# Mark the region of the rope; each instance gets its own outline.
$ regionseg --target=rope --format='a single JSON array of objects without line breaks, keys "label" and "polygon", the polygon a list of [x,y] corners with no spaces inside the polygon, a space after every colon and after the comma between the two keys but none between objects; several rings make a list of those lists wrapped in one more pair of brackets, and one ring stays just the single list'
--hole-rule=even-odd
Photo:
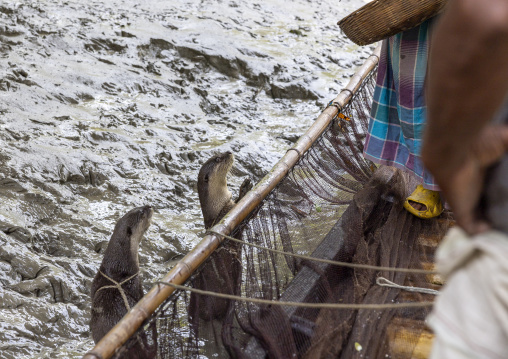
[{"label": "rope", "polygon": [[[127,297],[124,291],[121,286],[135,277],[140,273],[138,272],[119,283],[114,280],[101,271],[99,271],[100,274],[113,283],[115,285],[101,287],[95,292],[95,296],[101,289],[115,288],[118,289],[121,295],[124,302],[124,304],[127,310],[127,312],[129,312],[131,308],[128,302]],[[136,336],[144,351],[145,350],[146,352],[146,348],[144,343],[141,339],[138,332],[137,332]],[[96,356],[96,354],[92,352],[90,353],[86,353]]]},{"label": "rope", "polygon": [[439,291],[431,289],[418,287],[406,286],[399,285],[383,277],[378,277],[376,280],[376,284],[380,286],[395,288],[412,292],[424,293],[425,294],[439,295]]},{"label": "rope", "polygon": [[240,243],[260,249],[266,250],[275,253],[318,262],[351,268],[374,270],[380,271],[399,272],[405,273],[424,274],[436,274],[439,272],[435,271],[421,269],[399,268],[376,266],[364,264],[352,263],[337,261],[330,260],[297,254],[274,249],[269,248],[258,245],[240,240],[233,237],[229,236],[210,230],[205,233],[210,234],[214,234],[230,240],[236,242]]},{"label": "rope", "polygon": [[105,289],[114,288],[118,289],[121,295],[127,310],[128,312],[131,309],[129,304],[125,293],[121,286],[135,277],[140,273],[138,272],[119,283],[105,274],[101,271],[99,271],[100,274],[107,279],[113,283],[114,283],[114,285],[106,286],[100,288],[95,292],[95,296],[100,290]]},{"label": "rope", "polygon": [[379,56],[375,54],[372,54],[368,57],[373,57],[377,58],[377,61],[379,64],[380,58]]},{"label": "rope", "polygon": [[206,295],[227,299],[246,302],[261,304],[298,307],[324,309],[350,309],[354,310],[371,309],[394,309],[403,308],[426,307],[433,306],[433,302],[419,302],[399,303],[377,304],[355,304],[333,303],[310,303],[294,302],[278,301],[244,297],[214,292],[206,291],[198,289],[166,282],[157,281],[153,284],[167,285],[176,289],[189,291],[197,294]]},{"label": "rope", "polygon": [[340,112],[342,111],[342,106],[338,103],[332,100],[332,101],[329,102],[326,108],[331,107],[336,107],[339,113]]},{"label": "rope", "polygon": [[348,92],[352,95],[350,96],[354,96],[354,95],[353,91],[347,88],[343,88],[340,92],[342,93],[343,92]]}]

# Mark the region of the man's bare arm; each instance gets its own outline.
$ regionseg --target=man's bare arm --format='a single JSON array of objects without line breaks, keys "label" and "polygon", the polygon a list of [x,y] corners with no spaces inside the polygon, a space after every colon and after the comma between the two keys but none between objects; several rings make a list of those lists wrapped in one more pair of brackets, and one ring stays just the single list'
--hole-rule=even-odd
[{"label": "man's bare arm", "polygon": [[458,222],[470,232],[476,232],[478,228],[468,227],[468,222],[474,222],[473,211],[481,193],[484,169],[499,159],[508,147],[508,132],[505,128],[489,129],[488,123],[499,108],[508,93],[508,0],[450,0],[447,10],[442,16],[434,31],[430,54],[427,89],[428,119],[425,132],[422,156],[425,165],[432,172],[455,213]]}]

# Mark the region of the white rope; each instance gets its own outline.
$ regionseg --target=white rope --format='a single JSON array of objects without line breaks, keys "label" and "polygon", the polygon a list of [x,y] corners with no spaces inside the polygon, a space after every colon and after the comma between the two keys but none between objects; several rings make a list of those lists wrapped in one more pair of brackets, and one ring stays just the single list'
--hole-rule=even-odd
[{"label": "white rope", "polygon": [[114,288],[118,289],[121,295],[127,310],[128,312],[131,309],[129,304],[125,293],[121,286],[135,277],[140,273],[138,272],[119,283],[105,274],[101,271],[99,271],[100,274],[107,279],[113,283],[114,283],[114,285],[106,286],[104,286],[98,289],[95,293],[96,296],[100,290],[105,289]]},{"label": "white rope", "polygon": [[431,289],[418,287],[408,286],[402,286],[390,281],[387,279],[383,277],[378,277],[376,280],[376,284],[380,286],[395,288],[412,292],[417,292],[426,294],[439,295],[439,291]]},{"label": "white rope", "polygon": [[186,286],[179,285],[167,282],[156,281],[155,284],[170,286],[176,289],[189,291],[198,294],[211,296],[233,300],[261,304],[284,306],[325,309],[350,309],[354,310],[371,309],[393,309],[415,307],[426,307],[433,306],[433,302],[414,302],[398,303],[376,304],[356,304],[334,303],[312,303],[292,302],[269,300],[243,297],[215,292],[206,291]]},{"label": "white rope", "polygon": [[397,272],[407,273],[422,274],[435,274],[439,273],[436,271],[420,269],[387,267],[345,262],[330,260],[292,253],[274,249],[269,248],[251,243],[226,235],[220,233],[212,230],[208,230],[205,234],[213,234],[235,242],[241,243],[245,245],[268,251],[275,253],[308,260],[324,263],[340,266],[351,268],[365,269],[372,270],[382,271]]}]

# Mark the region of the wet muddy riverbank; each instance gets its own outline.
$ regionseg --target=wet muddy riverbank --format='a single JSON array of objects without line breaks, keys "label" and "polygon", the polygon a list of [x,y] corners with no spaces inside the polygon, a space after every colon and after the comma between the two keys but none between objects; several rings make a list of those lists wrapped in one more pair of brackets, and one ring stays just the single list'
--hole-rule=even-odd
[{"label": "wet muddy riverbank", "polygon": [[75,358],[94,345],[89,334],[90,285],[117,219],[135,206],[152,205],[155,210],[153,223],[140,247],[141,274],[146,290],[202,237],[203,227],[196,187],[199,166],[214,153],[229,150],[236,154],[236,170],[229,183],[235,194],[245,175],[257,182],[307,128],[367,56],[371,49],[358,47],[343,37],[335,22],[363,4],[364,0],[338,1],[161,1],[139,2],[131,0],[84,1],[5,1],[0,4],[0,358]]}]

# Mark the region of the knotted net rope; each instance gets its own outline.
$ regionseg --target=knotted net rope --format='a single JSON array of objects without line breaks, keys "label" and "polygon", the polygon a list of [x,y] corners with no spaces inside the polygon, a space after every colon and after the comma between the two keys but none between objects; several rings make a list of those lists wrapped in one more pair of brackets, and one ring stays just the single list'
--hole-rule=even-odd
[{"label": "knotted net rope", "polygon": [[117,289],[120,293],[127,311],[129,311],[131,308],[128,302],[128,300],[124,290],[123,291],[122,285],[123,285],[134,278],[140,273],[138,272],[122,281],[123,282],[118,282],[111,278],[101,271],[99,271],[100,274],[108,280],[113,283],[113,285],[105,286],[99,288],[95,293],[96,296],[99,291],[106,289]]}]

